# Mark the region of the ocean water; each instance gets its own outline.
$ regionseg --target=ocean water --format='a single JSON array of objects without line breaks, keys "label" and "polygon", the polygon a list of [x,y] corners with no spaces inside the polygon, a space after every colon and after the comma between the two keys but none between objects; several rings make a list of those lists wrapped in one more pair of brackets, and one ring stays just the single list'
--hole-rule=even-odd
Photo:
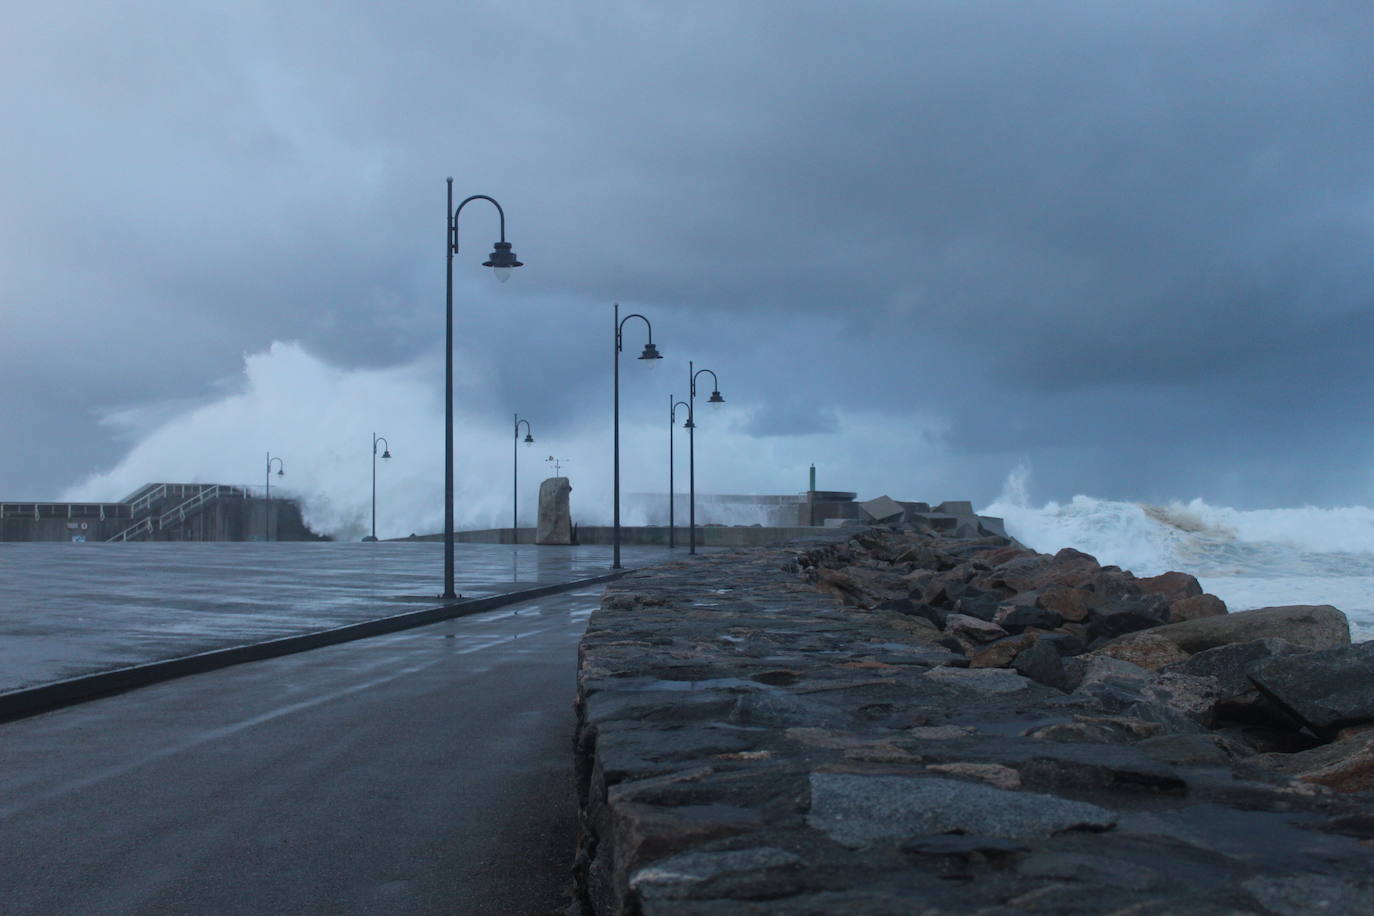
[{"label": "ocean water", "polygon": [[1331,604],[1348,614],[1356,641],[1374,639],[1374,509],[1363,507],[1244,510],[1212,505],[1201,499],[1159,506],[1076,495],[1070,502],[1032,505],[1026,497],[1024,481],[1014,474],[999,500],[979,510],[981,514],[1004,517],[1008,533],[1036,551],[1051,553],[1069,546],[1144,577],[1176,569],[1196,576],[1205,590],[1223,599],[1232,611],[1287,604]]}]

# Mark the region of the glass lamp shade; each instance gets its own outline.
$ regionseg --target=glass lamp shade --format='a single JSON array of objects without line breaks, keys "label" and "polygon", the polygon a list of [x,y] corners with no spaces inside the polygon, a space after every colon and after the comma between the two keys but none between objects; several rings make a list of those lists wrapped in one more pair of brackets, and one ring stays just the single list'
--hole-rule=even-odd
[{"label": "glass lamp shade", "polygon": [[494,249],[488,261],[483,263],[483,266],[491,267],[496,278],[503,283],[509,279],[512,269],[518,267],[523,266],[523,262],[519,261],[511,249],[511,243],[502,241],[493,244]]}]

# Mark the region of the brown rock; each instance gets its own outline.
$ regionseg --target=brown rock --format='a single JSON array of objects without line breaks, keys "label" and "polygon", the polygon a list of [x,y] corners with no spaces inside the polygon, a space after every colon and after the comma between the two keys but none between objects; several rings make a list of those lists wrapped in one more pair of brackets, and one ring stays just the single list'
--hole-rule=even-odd
[{"label": "brown rock", "polygon": [[1271,637],[1278,638],[1312,649],[1326,649],[1350,644],[1348,619],[1341,611],[1328,605],[1314,606],[1297,606],[1270,607],[1231,613],[1222,616],[1198,618],[1155,628],[1152,633],[1170,640],[1189,653],[1227,644]]},{"label": "brown rock", "polygon": [[1170,604],[1170,613],[1169,622],[1174,623],[1201,618],[1225,615],[1228,611],[1224,601],[1216,596],[1206,593],[1173,600]]},{"label": "brown rock", "polygon": [[1003,789],[1015,789],[1021,786],[1021,775],[1012,768],[998,764],[966,762],[957,762],[953,763],[937,764],[927,766],[926,770],[979,779]]},{"label": "brown rock", "polygon": [[1162,594],[1171,601],[1203,595],[1202,587],[1194,576],[1176,571],[1170,571],[1154,577],[1137,579],[1136,582],[1143,594]]},{"label": "brown rock", "polygon": [[991,550],[979,557],[987,566],[995,568],[1016,559],[1039,556],[1035,551],[1011,546]]},{"label": "brown rock", "polygon": [[1016,656],[1035,642],[1036,638],[1033,634],[1025,633],[997,640],[976,650],[970,658],[969,666],[974,668],[995,667],[1008,667]]},{"label": "brown rock", "polygon": [[1034,589],[1039,576],[1043,574],[1052,562],[1048,556],[1033,553],[1009,560],[992,569],[985,577],[990,586],[1005,587],[1017,591]]},{"label": "brown rock", "polygon": [[1125,661],[1153,671],[1173,663],[1185,661],[1189,658],[1189,654],[1180,649],[1174,642],[1146,631],[1131,634],[1084,655],[1085,659],[1094,657],[1105,656]]},{"label": "brown rock", "polygon": [[1059,585],[1052,585],[1042,590],[1037,599],[1037,606],[1058,613],[1067,621],[1078,622],[1086,619],[1089,613],[1087,595],[1080,590]]},{"label": "brown rock", "polygon": [[1064,548],[1055,555],[1048,567],[1035,577],[1035,584],[1040,587],[1052,585],[1064,585],[1070,587],[1076,587],[1092,580],[1102,569],[1095,557],[1070,548]]},{"label": "brown rock", "polygon": [[1374,740],[1367,738],[1356,738],[1351,740],[1341,741],[1293,754],[1266,754],[1261,759],[1265,764],[1296,777],[1306,783],[1326,786],[1339,792],[1356,792],[1374,789]]},{"label": "brown rock", "polygon": [[959,639],[966,640],[971,643],[987,643],[1008,636],[1007,632],[996,624],[963,614],[952,614],[946,619],[945,628],[945,633]]}]

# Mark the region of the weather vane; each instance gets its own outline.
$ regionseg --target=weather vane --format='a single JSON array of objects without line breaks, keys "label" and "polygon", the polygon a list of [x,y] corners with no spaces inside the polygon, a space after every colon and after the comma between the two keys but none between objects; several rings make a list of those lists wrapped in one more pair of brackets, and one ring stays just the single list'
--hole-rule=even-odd
[{"label": "weather vane", "polygon": [[551,455],[545,459],[546,463],[550,462],[554,464],[554,476],[561,476],[561,463],[567,463],[570,459],[565,458],[559,459]]}]

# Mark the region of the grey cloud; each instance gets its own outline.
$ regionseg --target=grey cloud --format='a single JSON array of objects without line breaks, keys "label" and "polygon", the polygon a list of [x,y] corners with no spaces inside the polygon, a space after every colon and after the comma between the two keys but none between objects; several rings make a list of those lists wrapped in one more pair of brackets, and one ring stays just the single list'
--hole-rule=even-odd
[{"label": "grey cloud", "polygon": [[[755,436],[826,434],[845,410],[874,409],[900,423],[920,409],[946,417],[951,447],[979,466],[978,488],[1026,450],[1052,492],[1092,486],[1111,496],[1220,485],[1221,468],[1256,467],[1251,500],[1349,498],[1368,437],[1355,429],[1350,405],[1369,402],[1362,349],[1369,330],[1374,75],[1366,62],[1374,11],[1353,3],[863,3],[857,10],[824,3],[646,4],[252,4],[203,11],[157,2],[118,8],[71,2],[26,8],[15,17],[0,109],[19,142],[5,144],[3,201],[0,378],[45,460],[0,459],[0,477],[54,491],[78,472],[66,443],[100,407],[202,393],[273,339],[297,339],[341,365],[378,366],[433,355],[442,326],[442,178],[453,173],[458,193],[493,193],[506,207],[511,239],[529,267],[498,292],[477,266],[496,229],[494,213],[465,210],[457,277],[461,352],[488,360],[491,399],[542,409],[553,427],[606,422],[609,303],[619,298],[651,312],[672,359],[711,362],[755,411]],[[87,430],[84,462],[113,459],[117,443]],[[626,410],[658,410],[647,392]]]}]

